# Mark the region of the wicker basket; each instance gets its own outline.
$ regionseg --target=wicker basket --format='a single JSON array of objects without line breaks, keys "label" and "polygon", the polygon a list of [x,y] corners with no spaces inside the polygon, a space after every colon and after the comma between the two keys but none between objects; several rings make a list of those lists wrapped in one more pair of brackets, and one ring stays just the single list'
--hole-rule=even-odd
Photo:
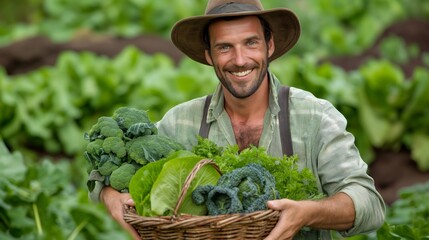
[{"label": "wicker basket", "polygon": [[213,239],[263,239],[271,232],[278,220],[280,212],[272,210],[265,210],[242,214],[229,214],[213,216],[196,216],[183,214],[177,215],[178,210],[180,207],[187,190],[196,174],[204,165],[211,164],[217,167],[212,160],[206,159],[202,159],[194,168],[186,179],[174,211],[173,216],[145,217],[138,215],[133,208],[125,207],[124,219],[136,229],[142,239],[172,240],[185,239],[202,239],[206,240]]}]

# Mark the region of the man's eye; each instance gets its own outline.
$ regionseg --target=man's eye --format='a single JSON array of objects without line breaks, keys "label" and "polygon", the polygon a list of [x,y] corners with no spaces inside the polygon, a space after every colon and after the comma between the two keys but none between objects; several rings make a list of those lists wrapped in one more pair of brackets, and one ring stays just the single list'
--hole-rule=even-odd
[{"label": "man's eye", "polygon": [[254,40],[250,40],[250,42],[249,40],[247,44],[250,46],[256,45],[257,43],[258,42]]},{"label": "man's eye", "polygon": [[220,46],[219,49],[220,52],[225,52],[229,50],[231,48],[229,46],[225,45],[224,46]]}]

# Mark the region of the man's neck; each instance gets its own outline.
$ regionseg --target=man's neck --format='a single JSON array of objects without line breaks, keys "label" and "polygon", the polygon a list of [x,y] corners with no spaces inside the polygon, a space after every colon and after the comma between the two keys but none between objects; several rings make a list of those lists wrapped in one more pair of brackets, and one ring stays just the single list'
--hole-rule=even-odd
[{"label": "man's neck", "polygon": [[264,81],[256,93],[245,99],[238,99],[229,94],[224,94],[225,98],[225,102],[224,107],[230,118],[236,140],[240,150],[243,150],[251,145],[258,146],[260,137],[262,133],[265,113],[268,107],[269,97],[269,81]]},{"label": "man's neck", "polygon": [[258,119],[263,118],[268,107],[269,99],[269,81],[265,80],[254,94],[244,99],[240,99],[233,96],[228,92],[224,89],[224,94],[225,100],[224,107],[232,121],[235,122],[243,122],[245,123],[254,119]]}]

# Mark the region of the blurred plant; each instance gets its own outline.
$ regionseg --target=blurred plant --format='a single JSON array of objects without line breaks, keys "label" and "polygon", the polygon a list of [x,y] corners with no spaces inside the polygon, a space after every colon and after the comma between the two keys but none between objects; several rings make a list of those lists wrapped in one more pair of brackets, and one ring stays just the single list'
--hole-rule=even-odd
[{"label": "blurred plant", "polygon": [[[6,0],[0,9],[0,45],[4,45],[23,38],[40,34],[45,35],[56,41],[67,41],[74,37],[91,34],[131,37],[141,34],[157,34],[167,38],[174,23],[182,18],[197,15],[202,15],[206,4],[206,0],[183,0],[173,1],[161,0],[157,1],[141,0],[94,0],[90,1],[82,0],[25,0],[21,8],[11,0]],[[416,18],[429,19],[429,2],[425,0],[414,0],[412,4],[405,0],[355,0],[345,2],[341,0],[272,0],[263,2],[265,8],[286,7],[293,9],[299,17],[302,27],[302,36],[298,45],[290,53],[303,53],[311,52],[320,57],[344,54],[355,54],[370,46],[383,29],[393,22],[407,18]]]},{"label": "blurred plant", "polygon": [[7,76],[4,71],[0,71],[0,108],[3,112],[0,116],[0,134],[13,149],[25,152],[28,149],[40,151],[39,154],[54,154],[58,153],[70,156],[81,152],[86,142],[84,138],[84,131],[92,126],[98,117],[111,115],[115,109],[121,106],[129,106],[149,111],[150,118],[157,122],[165,112],[173,106],[190,98],[201,96],[210,92],[215,88],[217,81],[209,67],[194,63],[190,60],[185,60],[177,68],[171,59],[162,54],[150,56],[142,53],[133,46],[125,49],[112,60],[88,52],[80,53],[66,52],[62,54],[54,67],[45,67],[31,73],[12,77]]},{"label": "blurred plant", "polygon": [[[387,208],[386,220],[383,226],[375,232],[350,237],[345,239],[350,240],[378,240],[376,239],[404,240],[429,239],[429,223],[427,220],[429,217],[429,205],[427,200],[429,196],[429,182],[418,184],[401,189],[399,193],[399,199],[391,206]],[[334,239],[344,239],[339,237],[338,235],[335,235]]]},{"label": "blurred plant", "polygon": [[[10,152],[0,137],[0,195],[0,239],[66,239],[70,240],[77,239],[131,239],[123,229],[112,219],[102,205],[89,202],[86,190],[81,187],[85,169],[81,169],[81,161],[74,161],[77,167],[72,166],[70,160],[62,159],[55,162],[50,159],[41,159],[35,162],[26,158],[18,151]],[[76,181],[79,177],[81,181]]]}]

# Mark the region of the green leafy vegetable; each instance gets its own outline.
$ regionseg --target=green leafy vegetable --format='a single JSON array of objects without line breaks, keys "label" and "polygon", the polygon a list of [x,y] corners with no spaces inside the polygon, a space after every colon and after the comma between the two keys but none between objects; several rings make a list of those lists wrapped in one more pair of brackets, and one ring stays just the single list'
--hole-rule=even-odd
[{"label": "green leafy vegetable", "polygon": [[274,176],[276,183],[276,188],[279,192],[281,197],[295,200],[299,200],[316,198],[320,198],[321,196],[318,189],[315,178],[311,171],[307,168],[300,170],[297,163],[299,161],[297,156],[278,158],[270,156],[266,153],[265,149],[261,147],[251,147],[239,152],[238,146],[233,145],[226,148],[220,156],[214,158],[214,160],[220,168],[221,172],[225,174],[237,168],[240,168],[252,163],[258,164],[265,168],[270,173]]},{"label": "green leafy vegetable", "polygon": [[266,201],[280,198],[279,194],[275,187],[276,185],[274,177],[264,168],[258,164],[251,163],[243,167],[235,169],[234,170],[223,175],[220,178],[215,186],[206,185],[197,187],[192,194],[193,199],[196,204],[201,204],[205,203],[207,207],[209,215],[213,215],[237,213],[244,213],[267,209],[266,205]]},{"label": "green leafy vegetable", "polygon": [[129,186],[129,189],[131,196],[135,203],[135,207],[138,214],[144,216],[149,216],[153,215],[151,212],[150,191],[151,191],[153,184],[156,180],[158,176],[161,171],[164,164],[171,159],[176,158],[189,156],[194,155],[193,153],[188,151],[182,150],[173,153],[167,158],[162,159],[155,162],[151,162],[140,168],[134,175],[131,179]]},{"label": "green leafy vegetable", "polygon": [[120,167],[113,171],[112,172],[109,179],[111,187],[118,190],[128,189],[128,186],[130,181],[132,177],[140,166],[136,166],[132,164],[127,163],[123,163]]},{"label": "green leafy vegetable", "polygon": [[[240,200],[238,195],[240,189],[236,188],[230,188],[219,186],[215,186],[207,185],[202,188],[197,188],[193,193],[193,199],[195,203],[199,204],[203,204],[207,207],[208,215],[216,215],[238,213],[243,212],[243,204]],[[200,199],[205,199],[201,203]]]},{"label": "green leafy vegetable", "polygon": [[102,148],[105,153],[110,153],[115,154],[118,158],[122,158],[126,156],[126,153],[125,144],[120,137],[108,137],[103,141]]},{"label": "green leafy vegetable", "polygon": [[76,175],[76,169],[81,168],[81,162],[68,159],[55,159],[43,158],[38,161],[34,161],[18,151],[10,152],[4,144],[0,136],[0,239],[128,239],[128,235],[120,227],[108,214],[103,206],[89,202],[87,191],[82,188],[77,188],[73,178],[84,176],[84,171]]},{"label": "green leafy vegetable", "polygon": [[117,163],[114,161],[105,161],[102,165],[101,163],[98,169],[99,173],[103,176],[108,176],[112,174],[112,172],[119,168],[120,164],[120,160],[118,158],[118,163]]},{"label": "green leafy vegetable", "polygon": [[172,140],[168,137],[160,135],[146,135],[132,139],[126,143],[126,149],[129,154],[129,158],[138,163],[142,165],[161,159],[167,156],[173,152],[185,149],[182,145]]},{"label": "green leafy vegetable", "polygon": [[386,220],[383,226],[376,233],[376,239],[399,239],[404,240],[425,239],[429,239],[429,223],[427,220],[429,217],[429,203],[427,200],[429,197],[429,181],[404,188],[402,188],[399,193],[400,197],[389,208],[386,215]]},{"label": "green leafy vegetable", "polygon": [[[164,165],[157,179],[153,185],[151,191],[151,205],[152,212],[156,215],[172,215],[177,202],[183,187],[185,180],[197,163],[203,158],[199,156],[191,156],[172,159],[166,163]],[[200,185],[215,185],[221,174],[211,165],[204,165],[197,173],[186,193],[182,204],[177,214],[183,213],[197,215],[207,215],[207,210],[205,206],[195,204],[192,200],[192,192]]]},{"label": "green leafy vegetable", "polygon": [[129,192],[128,186],[130,181],[136,170],[145,165],[149,162],[153,162],[166,157],[173,152],[185,149],[182,145],[165,136],[156,135],[158,131],[154,124],[150,121],[146,111],[130,107],[120,107],[114,112],[112,117],[103,116],[98,119],[97,123],[92,126],[88,133],[85,133],[85,139],[89,141],[86,147],[84,154],[90,166],[90,172],[87,184],[89,191],[93,190],[95,186],[95,181],[102,181],[105,185],[109,185],[121,192]]},{"label": "green leafy vegetable", "polygon": [[122,130],[119,128],[118,124],[113,118],[109,117],[101,116],[103,117],[100,117],[95,125],[93,125],[86,136],[87,139],[91,141],[97,139],[103,139],[109,137],[117,137],[121,138],[123,134]]},{"label": "green leafy vegetable", "polygon": [[126,130],[130,130],[131,128],[131,132],[135,131],[134,127],[135,128],[140,125],[145,126],[150,126],[154,129],[153,130],[152,132],[146,133],[144,130],[142,135],[148,135],[155,134],[157,133],[156,129],[151,122],[146,112],[142,110],[134,108],[124,107],[119,107],[114,113],[112,117],[117,123],[121,129]]},{"label": "green leafy vegetable", "polygon": [[205,157],[211,159],[222,154],[223,148],[218,146],[213,142],[206,138],[202,138],[202,137],[198,135],[197,138],[198,144],[193,147],[192,152],[199,156]]}]

